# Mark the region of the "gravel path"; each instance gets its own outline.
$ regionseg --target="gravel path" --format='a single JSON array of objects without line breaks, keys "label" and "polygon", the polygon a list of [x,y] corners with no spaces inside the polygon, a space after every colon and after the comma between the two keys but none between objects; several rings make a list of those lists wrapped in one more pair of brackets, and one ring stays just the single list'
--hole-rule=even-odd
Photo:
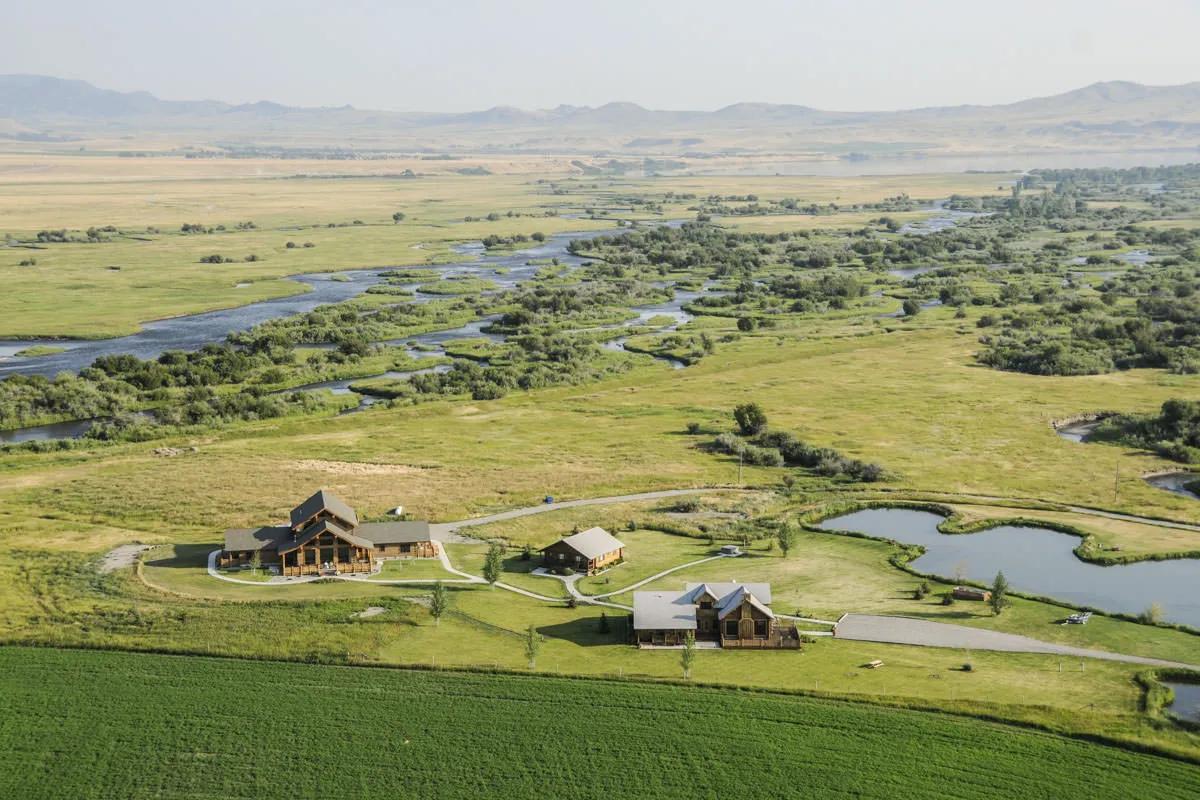
[{"label": "gravel path", "polygon": [[657,491],[626,495],[581,499],[541,504],[536,506],[515,509],[491,515],[453,522],[432,524],[431,528],[435,534],[449,534],[461,528],[479,526],[562,509],[595,505],[601,505],[676,497],[703,493],[716,490],[709,488],[698,488],[696,489],[681,489]]},{"label": "gravel path", "polygon": [[948,648],[1046,654],[1091,658],[1130,663],[1200,670],[1200,666],[1183,663],[1046,642],[1028,637],[958,625],[904,617],[860,614],[847,614],[837,623],[836,637],[840,639]]}]

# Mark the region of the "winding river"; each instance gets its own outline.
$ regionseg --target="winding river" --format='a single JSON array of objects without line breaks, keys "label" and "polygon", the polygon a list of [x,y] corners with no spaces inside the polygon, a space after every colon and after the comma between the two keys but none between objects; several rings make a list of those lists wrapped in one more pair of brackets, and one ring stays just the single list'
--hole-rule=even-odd
[{"label": "winding river", "polygon": [[[0,340],[0,378],[16,374],[52,376],[62,372],[78,372],[103,355],[128,354],[149,360],[168,350],[195,350],[209,343],[225,341],[226,336],[276,318],[308,312],[319,306],[349,300],[386,281],[392,266],[370,269],[296,275],[289,278],[310,288],[306,293],[210,312],[171,318],[147,323],[139,333],[111,339],[83,341],[39,340]],[[405,268],[434,270],[443,278],[460,277],[490,280],[500,290],[514,288],[531,279],[550,258],[571,269],[588,261],[567,251],[569,241],[622,234],[625,228],[557,234],[536,245],[511,252],[489,255],[479,241],[454,247],[457,254],[473,258],[468,261]],[[454,328],[417,334],[383,342],[393,346],[407,346],[411,357],[438,356],[447,342],[476,337],[502,342],[505,337],[483,331],[498,315],[483,317]],[[78,420],[0,432],[0,444],[83,436],[92,425],[92,421]],[[670,302],[635,308],[638,316],[615,328],[643,325],[651,318],[662,315],[673,317],[674,323],[664,330],[675,330],[693,317],[681,307],[699,296],[700,292],[679,290]],[[378,377],[401,379],[429,371],[444,371],[450,367],[443,365],[435,368],[308,384],[286,391],[327,390],[342,394],[351,393],[350,384]],[[64,352],[34,357],[18,357],[16,352],[40,344],[64,348]],[[401,286],[414,292],[409,302],[426,303],[440,296],[416,291],[423,281]],[[612,349],[623,349],[625,337],[605,344]],[[357,411],[376,401],[364,396]],[[676,368],[685,366],[676,359],[662,358]]]},{"label": "winding river", "polygon": [[[348,301],[387,279],[384,273],[396,267],[296,275],[288,278],[310,288],[306,293],[216,311],[170,318],[146,323],[138,333],[110,339],[82,341],[38,340],[0,342],[0,378],[13,374],[52,376],[60,372],[78,372],[103,355],[130,354],[142,359],[154,359],[167,350],[195,350],[209,343],[224,341],[228,334],[245,330],[272,319],[308,312],[319,306]],[[514,287],[532,278],[541,266],[530,261],[558,258],[561,264],[574,267],[587,260],[568,253],[567,246],[571,240],[618,234],[623,230],[602,230],[559,234],[533,247],[495,255],[485,255],[481,243],[472,243],[454,248],[460,255],[483,256],[475,260],[435,265],[416,265],[402,269],[432,269],[447,277],[475,277],[490,280],[502,289]],[[65,352],[37,357],[15,357],[14,352],[39,344],[68,348]],[[403,340],[417,342],[428,340],[436,344],[436,334],[421,334]],[[421,304],[433,299],[432,295],[415,294],[410,301]],[[449,332],[438,332],[445,339]]]},{"label": "winding river", "polygon": [[1148,561],[1105,567],[1080,560],[1072,551],[1080,543],[1078,537],[1043,528],[1006,525],[971,534],[942,534],[937,528],[944,518],[929,512],[896,508],[869,509],[825,520],[819,527],[833,531],[850,531],[924,547],[926,552],[910,564],[917,571],[950,579],[957,577],[988,584],[1001,569],[1017,591],[1058,599],[1072,605],[1136,615],[1158,602],[1167,621],[1200,627],[1200,559]]}]

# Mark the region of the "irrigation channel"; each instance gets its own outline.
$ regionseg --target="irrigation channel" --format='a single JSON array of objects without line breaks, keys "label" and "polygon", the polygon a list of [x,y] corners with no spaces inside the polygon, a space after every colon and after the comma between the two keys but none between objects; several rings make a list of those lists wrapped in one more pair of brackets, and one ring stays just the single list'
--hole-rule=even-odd
[{"label": "irrigation channel", "polygon": [[1081,560],[1072,552],[1079,543],[1078,537],[1045,528],[1005,525],[974,533],[945,535],[937,529],[944,517],[930,512],[897,508],[866,509],[823,521],[819,527],[831,531],[848,531],[924,547],[926,552],[910,564],[918,572],[950,579],[961,578],[984,584],[990,583],[998,571],[1002,570],[1016,591],[1053,598],[1072,605],[1125,614],[1139,614],[1156,602],[1162,607],[1164,620],[1200,628],[1200,559],[1177,559],[1102,566]]},{"label": "irrigation channel", "polygon": [[[223,342],[230,333],[246,330],[269,320],[308,312],[319,306],[347,301],[384,282],[395,266],[370,269],[296,275],[288,278],[309,287],[308,293],[258,302],[233,308],[148,322],[139,333],[117,338],[85,341],[57,340],[0,341],[0,378],[16,374],[52,376],[62,372],[77,372],[104,355],[128,354],[150,360],[169,350],[193,351],[209,343]],[[513,289],[532,279],[550,258],[569,268],[577,268],[589,260],[568,252],[569,241],[622,234],[628,229],[560,233],[535,246],[490,256],[479,241],[454,247],[455,252],[473,260],[406,268],[438,271],[441,278],[478,278],[494,282],[497,291]],[[445,344],[454,340],[484,338],[502,343],[505,337],[482,330],[497,317],[485,317],[457,327],[387,341],[382,344],[407,347],[407,355],[418,358],[443,356]],[[677,290],[670,302],[634,308],[638,316],[611,329],[643,327],[654,317],[671,317],[672,323],[657,332],[673,331],[693,317],[682,307],[706,292],[717,293],[710,285],[701,291]],[[97,420],[75,420],[0,432],[0,444],[83,436]],[[313,391],[327,389],[340,394],[352,393],[350,384],[377,378],[404,379],[425,371],[443,371],[451,367],[444,364],[432,368],[309,384],[286,391]],[[399,286],[413,292],[408,302],[424,303],[441,296],[421,293],[418,288],[430,280]],[[18,351],[38,345],[63,348],[63,352],[39,356],[17,356]],[[610,349],[624,349],[627,337],[618,337],[604,344]],[[369,406],[375,399],[363,395],[357,410]],[[676,359],[662,358],[676,368],[686,366]]]}]

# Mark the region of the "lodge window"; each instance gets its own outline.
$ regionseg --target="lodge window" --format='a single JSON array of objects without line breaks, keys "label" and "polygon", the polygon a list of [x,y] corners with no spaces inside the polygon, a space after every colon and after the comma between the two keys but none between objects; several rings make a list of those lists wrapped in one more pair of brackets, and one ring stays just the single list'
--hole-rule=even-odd
[{"label": "lodge window", "polygon": [[739,627],[738,620],[731,619],[725,621],[725,636],[731,638],[737,638],[739,634]]},{"label": "lodge window", "polygon": [[713,606],[712,601],[706,600],[702,600],[699,604],[699,608],[706,610],[711,610]]},{"label": "lodge window", "polygon": [[400,544],[400,553],[410,553],[412,548],[411,544]]},{"label": "lodge window", "polygon": [[756,638],[766,638],[768,634],[768,620],[755,620],[754,625],[754,634]]}]

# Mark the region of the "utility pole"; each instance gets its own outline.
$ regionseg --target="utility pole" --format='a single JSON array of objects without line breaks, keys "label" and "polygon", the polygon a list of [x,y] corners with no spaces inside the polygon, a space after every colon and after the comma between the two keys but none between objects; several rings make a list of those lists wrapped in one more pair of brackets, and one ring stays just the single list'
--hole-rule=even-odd
[{"label": "utility pole", "polygon": [[1120,481],[1119,469],[1120,465],[1118,463],[1115,469],[1114,478],[1114,505],[1118,505],[1119,491],[1119,479]]}]

